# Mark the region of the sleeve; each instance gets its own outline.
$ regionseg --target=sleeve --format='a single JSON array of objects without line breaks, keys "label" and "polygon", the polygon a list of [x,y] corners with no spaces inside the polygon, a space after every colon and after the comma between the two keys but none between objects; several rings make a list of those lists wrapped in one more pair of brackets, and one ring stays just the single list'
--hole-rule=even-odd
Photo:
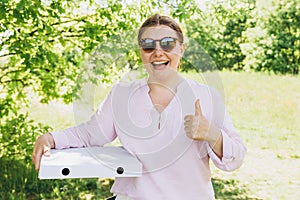
[{"label": "sleeve", "polygon": [[223,127],[221,129],[222,138],[223,142],[223,155],[221,159],[216,155],[208,143],[206,143],[208,151],[208,153],[213,162],[216,167],[222,170],[227,171],[232,171],[240,167],[241,166],[245,156],[246,152],[246,148],[242,142],[242,140],[238,133],[236,132],[230,119],[227,113],[226,113]]},{"label": "sleeve", "polygon": [[56,149],[61,149],[75,147],[103,146],[103,145],[112,141],[116,138],[116,132],[114,126],[112,110],[111,104],[112,92],[111,92],[101,104],[95,114],[87,122],[74,127],[69,128],[61,131],[51,133],[54,139]]},{"label": "sleeve", "polygon": [[235,129],[232,121],[226,109],[222,99],[220,95],[215,90],[211,90],[212,97],[211,102],[212,100],[212,106],[210,112],[211,113],[210,120],[215,126],[221,130],[222,139],[223,143],[222,145],[223,151],[223,155],[221,159],[216,155],[208,143],[206,142],[207,149],[209,156],[216,167],[222,170],[227,171],[233,171],[241,166],[245,156],[247,150],[242,141],[242,139]]}]

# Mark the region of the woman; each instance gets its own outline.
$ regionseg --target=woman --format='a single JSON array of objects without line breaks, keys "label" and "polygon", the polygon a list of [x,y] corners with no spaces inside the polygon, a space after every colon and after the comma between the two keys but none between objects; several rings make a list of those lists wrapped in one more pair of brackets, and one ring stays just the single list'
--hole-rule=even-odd
[{"label": "woman", "polygon": [[139,30],[138,39],[142,61],[149,75],[147,79],[139,80],[129,84],[117,84],[111,91],[92,118],[86,123],[58,132],[53,132],[40,136],[35,143],[32,159],[38,169],[42,154],[49,155],[49,148],[55,148],[59,149],[74,147],[102,146],[118,137],[124,148],[139,159],[143,165],[143,176],[134,178],[117,178],[111,190],[116,195],[116,199],[154,200],[177,200],[187,199],[191,200],[208,199],[214,199],[214,193],[211,181],[209,163],[210,158],[220,170],[231,171],[238,168],[242,163],[246,150],[227,113],[221,99],[216,92],[209,87],[181,77],[178,73],[181,59],[184,53],[184,38],[180,27],[175,21],[168,17],[155,14],[146,20]]}]

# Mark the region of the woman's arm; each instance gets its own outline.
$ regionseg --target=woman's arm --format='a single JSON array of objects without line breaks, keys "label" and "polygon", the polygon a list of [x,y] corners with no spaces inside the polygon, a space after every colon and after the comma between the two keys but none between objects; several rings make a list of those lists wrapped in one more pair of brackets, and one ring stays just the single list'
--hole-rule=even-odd
[{"label": "woman's arm", "polygon": [[240,167],[241,166],[245,156],[246,152],[246,148],[242,142],[242,140],[238,133],[236,131],[227,112],[226,113],[224,119],[223,125],[221,129],[222,145],[222,157],[220,157],[215,149],[219,149],[220,147],[217,142],[215,146],[211,146],[210,144],[207,145],[208,153],[209,155],[216,167],[225,171],[232,171]]},{"label": "woman's arm", "polygon": [[[246,148],[242,142],[241,138],[235,129],[229,115],[226,110],[223,102],[220,96],[214,89],[207,87],[200,87],[195,90],[199,92],[198,99],[195,104],[195,114],[185,116],[184,121],[185,119],[184,125],[187,136],[192,139],[202,141],[206,141],[205,146],[206,144],[207,151],[214,164],[219,168],[225,171],[231,171],[241,166],[246,152]],[[201,107],[200,104],[200,99],[201,101]]]},{"label": "woman's arm", "polygon": [[189,115],[185,116],[185,124],[184,122],[185,129],[187,136],[191,138],[192,139],[202,141],[207,141],[212,149],[219,158],[223,158],[223,142],[222,135],[221,131],[208,121],[204,115],[203,115],[199,99],[197,99],[195,103],[195,115]]},{"label": "woman's arm", "polygon": [[102,103],[97,111],[91,118],[88,122],[61,131],[45,134],[41,136],[36,140],[32,156],[32,160],[35,165],[36,169],[39,169],[41,157],[44,155],[49,156],[51,148],[61,149],[75,147],[101,146],[112,141],[116,138],[116,134],[113,121],[113,117],[111,105],[111,92],[107,97]]}]

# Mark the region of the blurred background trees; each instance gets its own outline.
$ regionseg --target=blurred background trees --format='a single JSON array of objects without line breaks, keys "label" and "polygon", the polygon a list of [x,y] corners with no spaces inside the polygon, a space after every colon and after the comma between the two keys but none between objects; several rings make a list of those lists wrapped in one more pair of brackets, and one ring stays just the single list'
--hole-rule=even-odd
[{"label": "blurred background trees", "polygon": [[[168,14],[181,23],[187,39],[187,50],[181,67],[183,71],[195,70],[200,71],[228,69],[232,70],[255,71],[267,71],[272,73],[299,75],[300,57],[300,6],[298,0],[266,1],[261,0],[195,1],[182,0],[166,1],[107,1],[81,0],[77,1],[65,0],[1,0],[0,5],[0,124],[0,169],[1,179],[0,190],[4,199],[20,195],[24,198],[43,196],[44,186],[32,187],[36,182],[36,176],[31,163],[31,154],[34,140],[37,136],[51,130],[48,124],[37,123],[29,118],[24,108],[31,106],[30,98],[33,94],[41,103],[47,103],[52,100],[60,99],[67,103],[72,102],[79,92],[82,85],[87,81],[97,84],[105,82],[109,84],[131,70],[138,70],[142,69],[136,38],[136,34],[139,27],[146,18],[154,13]],[[19,176],[18,182],[9,169],[13,169],[17,171],[29,171],[27,175]],[[58,183],[50,186],[51,182],[44,182],[45,187],[55,187],[61,188]],[[19,182],[25,183],[21,188]],[[14,165],[20,168],[9,168]],[[89,182],[83,184],[94,185]],[[60,194],[59,190],[54,196]]]}]

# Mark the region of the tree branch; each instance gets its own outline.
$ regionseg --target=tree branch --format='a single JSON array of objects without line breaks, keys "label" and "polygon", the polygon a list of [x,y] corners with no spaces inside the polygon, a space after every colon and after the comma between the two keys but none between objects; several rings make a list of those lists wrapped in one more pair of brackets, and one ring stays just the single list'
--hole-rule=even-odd
[{"label": "tree branch", "polygon": [[16,82],[20,82],[23,86],[27,86],[30,84],[27,84],[23,81],[25,80],[19,79],[12,79],[3,81],[0,80],[1,85],[2,84]]},{"label": "tree branch", "polygon": [[70,39],[65,39],[68,41],[72,43],[77,46],[78,46],[82,49],[84,49],[84,46],[83,46],[78,43],[77,43],[74,41]]},{"label": "tree branch", "polygon": [[3,71],[9,68],[9,66],[0,66],[0,69]]},{"label": "tree branch", "polygon": [[[82,17],[71,19],[73,18],[69,18],[69,20],[58,22],[53,23],[48,26],[51,26],[62,25],[67,23],[76,22],[82,22],[86,23],[87,22],[87,18],[94,16],[95,14],[93,15],[87,15]],[[31,36],[32,36],[40,29],[36,29],[36,30],[31,31],[33,32],[27,33]],[[46,17],[45,15],[44,17]],[[67,18],[66,16],[65,18]]]},{"label": "tree branch", "polygon": [[[6,54],[0,55],[0,58],[3,57],[15,55],[18,53],[8,53]],[[1,66],[0,68],[2,68]]]},{"label": "tree branch", "polygon": [[[2,74],[0,78],[0,83],[4,83],[8,81],[2,81],[2,79],[6,76],[11,73],[21,72],[24,70],[20,69],[15,69],[17,70],[8,71]],[[6,66],[5,69],[8,69],[9,67],[10,66]]]}]

